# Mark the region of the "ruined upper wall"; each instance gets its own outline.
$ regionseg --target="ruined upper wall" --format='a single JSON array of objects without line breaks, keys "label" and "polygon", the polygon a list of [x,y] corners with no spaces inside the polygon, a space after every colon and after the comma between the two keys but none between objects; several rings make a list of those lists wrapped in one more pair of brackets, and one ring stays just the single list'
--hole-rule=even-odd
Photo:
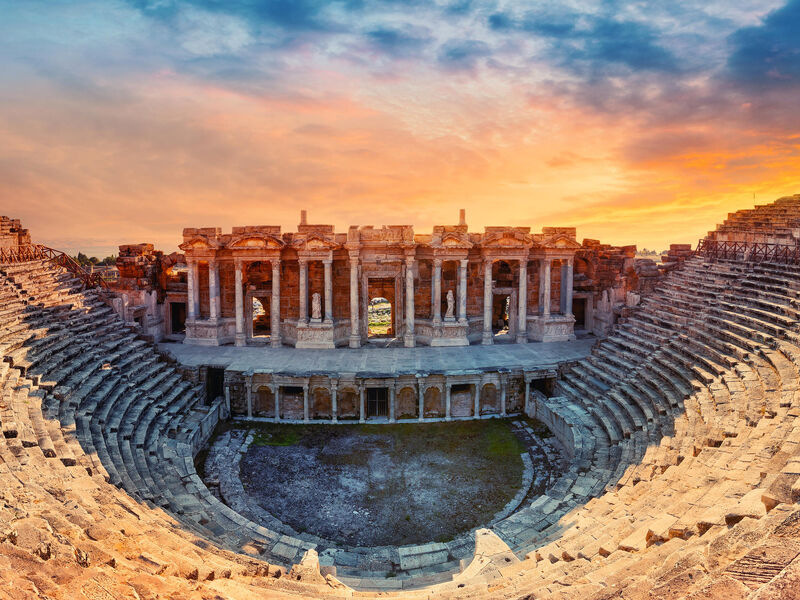
[{"label": "ruined upper wall", "polygon": [[0,248],[7,248],[27,245],[31,244],[31,238],[28,230],[23,228],[19,219],[13,219],[6,216],[0,216]]},{"label": "ruined upper wall", "polygon": [[785,244],[793,246],[800,246],[800,194],[783,197],[771,203],[731,213],[714,231],[710,231],[706,239],[716,241]]},{"label": "ruined upper wall", "polygon": [[371,225],[350,226],[346,233],[336,233],[333,225],[308,223],[306,211],[301,211],[301,218],[296,232],[282,232],[279,225],[241,226],[233,227],[231,233],[224,233],[217,227],[187,228],[183,229],[183,249],[199,248],[220,249],[239,247],[243,239],[250,237],[255,241],[260,237],[268,247],[276,244],[281,247],[299,247],[312,238],[322,240],[338,248],[385,247],[397,244],[399,248],[427,247],[441,245],[447,240],[457,239],[465,246],[491,245],[500,240],[515,239],[527,247],[578,247],[575,227],[543,227],[540,233],[531,233],[531,227],[515,226],[486,226],[483,232],[469,232],[464,212],[462,208],[457,225],[434,225],[431,233],[415,234],[413,225],[386,225],[378,227]]}]

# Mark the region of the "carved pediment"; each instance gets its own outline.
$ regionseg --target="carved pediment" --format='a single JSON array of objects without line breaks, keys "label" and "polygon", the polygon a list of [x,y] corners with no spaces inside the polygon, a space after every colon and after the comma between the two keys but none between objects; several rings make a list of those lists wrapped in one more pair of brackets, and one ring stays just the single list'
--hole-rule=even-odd
[{"label": "carved pediment", "polygon": [[482,245],[485,247],[520,248],[524,248],[529,246],[529,241],[524,234],[505,233],[489,237],[485,239]]},{"label": "carved pediment", "polygon": [[432,241],[431,246],[436,247],[445,248],[468,249],[474,245],[469,240],[455,233],[449,232],[443,235],[439,240]]},{"label": "carved pediment", "polygon": [[332,250],[338,248],[340,245],[319,235],[310,235],[307,237],[298,239],[293,244],[297,249],[312,250]]},{"label": "carved pediment", "polygon": [[252,233],[248,234],[244,234],[235,238],[228,243],[227,247],[234,249],[262,248],[267,249],[280,249],[285,245],[283,241],[273,236],[265,234],[257,234]]},{"label": "carved pediment", "polygon": [[542,245],[548,248],[569,249],[581,249],[581,244],[567,236],[560,235],[544,240]]},{"label": "carved pediment", "polygon": [[195,250],[214,249],[218,248],[218,244],[203,236],[199,236],[186,241],[178,246],[180,249],[186,251]]}]

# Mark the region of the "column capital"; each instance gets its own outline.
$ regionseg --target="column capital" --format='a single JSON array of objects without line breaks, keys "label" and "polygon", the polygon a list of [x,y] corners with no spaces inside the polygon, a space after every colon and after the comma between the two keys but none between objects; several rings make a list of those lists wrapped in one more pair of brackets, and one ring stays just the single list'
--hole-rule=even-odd
[{"label": "column capital", "polygon": [[310,260],[306,257],[298,257],[298,263],[302,266],[306,266],[309,261]]},{"label": "column capital", "polygon": [[441,267],[443,260],[442,258],[437,258],[439,257],[435,258],[434,257],[433,262],[434,266],[439,267]]},{"label": "column capital", "polygon": [[416,260],[417,259],[413,256],[406,256],[405,258],[405,262],[408,268],[412,267]]},{"label": "column capital", "polygon": [[460,259],[459,262],[461,267],[465,268],[468,266],[469,260],[468,258],[463,258],[465,259]]},{"label": "column capital", "polygon": [[239,257],[234,257],[234,262],[233,260],[236,269],[240,269],[242,268],[244,263],[244,259]]},{"label": "column capital", "polygon": [[332,265],[333,261],[333,259],[331,258],[324,258],[323,260],[322,258],[322,263],[326,265]]},{"label": "column capital", "polygon": [[281,257],[276,257],[278,258],[270,258],[269,260],[271,264],[273,269],[274,269],[280,266],[281,262]]}]

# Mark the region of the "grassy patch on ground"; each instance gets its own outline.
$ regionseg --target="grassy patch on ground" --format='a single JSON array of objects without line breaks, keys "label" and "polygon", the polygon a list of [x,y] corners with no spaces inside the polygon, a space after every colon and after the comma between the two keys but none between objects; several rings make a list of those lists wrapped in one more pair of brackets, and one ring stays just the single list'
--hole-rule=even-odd
[{"label": "grassy patch on ground", "polygon": [[301,432],[290,428],[280,428],[273,431],[265,431],[261,429],[257,429],[254,433],[253,441],[251,445],[256,446],[290,446],[294,445],[300,440]]}]

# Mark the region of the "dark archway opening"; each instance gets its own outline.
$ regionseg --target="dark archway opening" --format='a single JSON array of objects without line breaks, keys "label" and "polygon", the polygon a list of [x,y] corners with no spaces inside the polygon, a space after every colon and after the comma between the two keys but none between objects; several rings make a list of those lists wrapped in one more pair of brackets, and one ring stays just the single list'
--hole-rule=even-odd
[{"label": "dark archway opening", "polygon": [[224,395],[224,368],[208,367],[206,375],[206,404],[211,404],[216,399]]},{"label": "dark archway opening", "polygon": [[176,334],[185,333],[186,309],[186,302],[170,302],[170,325],[172,334]]}]

